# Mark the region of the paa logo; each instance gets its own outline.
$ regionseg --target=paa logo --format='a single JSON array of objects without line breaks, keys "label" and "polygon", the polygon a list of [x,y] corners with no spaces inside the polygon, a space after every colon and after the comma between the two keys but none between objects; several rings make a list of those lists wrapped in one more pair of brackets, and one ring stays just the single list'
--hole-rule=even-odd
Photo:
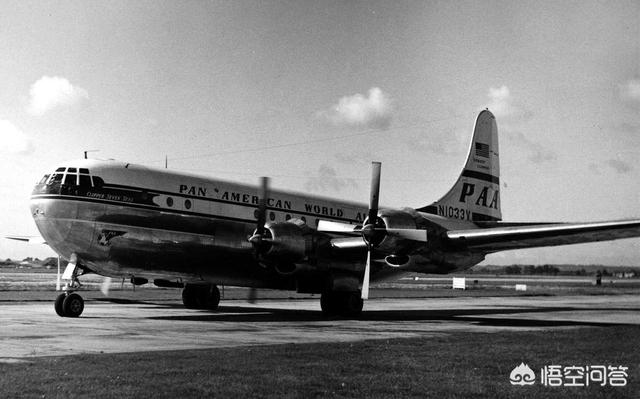
[{"label": "paa logo", "polygon": [[523,363],[513,369],[510,375],[510,381],[512,385],[522,385],[520,386],[529,385],[533,385],[535,382],[535,375],[532,369],[527,365]]}]

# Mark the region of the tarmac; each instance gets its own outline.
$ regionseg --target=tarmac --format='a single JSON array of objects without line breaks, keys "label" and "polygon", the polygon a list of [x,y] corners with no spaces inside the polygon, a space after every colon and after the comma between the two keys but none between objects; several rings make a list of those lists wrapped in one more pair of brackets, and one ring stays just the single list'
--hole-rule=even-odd
[{"label": "tarmac", "polygon": [[572,295],[568,296],[512,296],[425,298],[381,298],[367,301],[362,316],[356,320],[336,318],[327,319],[322,316],[318,299],[271,299],[252,304],[244,300],[224,300],[217,311],[188,310],[178,301],[143,301],[104,299],[87,299],[81,318],[64,318],[57,316],[53,308],[53,302],[32,301],[0,303],[0,362],[20,362],[32,357],[69,355],[88,353],[113,353],[280,344],[302,344],[316,342],[342,342],[410,337],[423,337],[462,331],[470,333],[567,329],[593,326],[640,325],[640,295]]}]

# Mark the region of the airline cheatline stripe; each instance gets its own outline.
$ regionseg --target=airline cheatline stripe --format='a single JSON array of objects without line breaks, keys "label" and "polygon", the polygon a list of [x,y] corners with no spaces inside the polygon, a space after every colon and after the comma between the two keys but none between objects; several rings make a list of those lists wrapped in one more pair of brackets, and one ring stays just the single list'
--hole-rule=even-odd
[{"label": "airline cheatline stripe", "polygon": [[499,184],[499,177],[484,173],[466,169],[460,174],[464,177],[468,177],[476,179],[485,181],[496,184]]}]

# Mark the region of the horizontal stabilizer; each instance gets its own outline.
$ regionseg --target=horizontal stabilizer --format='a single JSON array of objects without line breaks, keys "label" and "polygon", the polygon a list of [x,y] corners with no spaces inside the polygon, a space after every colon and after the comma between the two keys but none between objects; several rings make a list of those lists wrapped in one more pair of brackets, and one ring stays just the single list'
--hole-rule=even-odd
[{"label": "horizontal stabilizer", "polygon": [[571,223],[536,225],[527,224],[520,226],[499,227],[464,230],[452,230],[445,233],[452,244],[463,245],[470,249],[492,252],[503,250],[572,244],[603,241],[640,236],[640,219],[587,223]]}]

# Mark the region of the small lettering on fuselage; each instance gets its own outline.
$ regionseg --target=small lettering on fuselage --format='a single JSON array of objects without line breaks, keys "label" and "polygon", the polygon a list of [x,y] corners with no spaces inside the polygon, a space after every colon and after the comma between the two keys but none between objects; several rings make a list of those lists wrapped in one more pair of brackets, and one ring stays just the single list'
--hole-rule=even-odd
[{"label": "small lettering on fuselage", "polygon": [[207,191],[205,187],[197,186],[190,186],[182,184],[179,186],[179,190],[180,194],[184,194],[203,197],[206,197],[206,193]]},{"label": "small lettering on fuselage", "polygon": [[472,220],[472,212],[466,209],[449,206],[438,205],[438,214],[441,216],[463,220]]},{"label": "small lettering on fuselage", "polygon": [[[245,194],[242,193],[225,191],[221,197],[222,200],[235,202],[240,203],[248,204],[259,205],[259,197],[255,195]],[[268,198],[267,202],[267,206],[273,208],[288,210],[292,209],[291,201],[284,200],[273,198]]]},{"label": "small lettering on fuselage", "polygon": [[133,197],[121,194],[105,193],[100,193],[88,191],[86,194],[87,197],[100,199],[113,201],[128,202],[135,202]]}]

